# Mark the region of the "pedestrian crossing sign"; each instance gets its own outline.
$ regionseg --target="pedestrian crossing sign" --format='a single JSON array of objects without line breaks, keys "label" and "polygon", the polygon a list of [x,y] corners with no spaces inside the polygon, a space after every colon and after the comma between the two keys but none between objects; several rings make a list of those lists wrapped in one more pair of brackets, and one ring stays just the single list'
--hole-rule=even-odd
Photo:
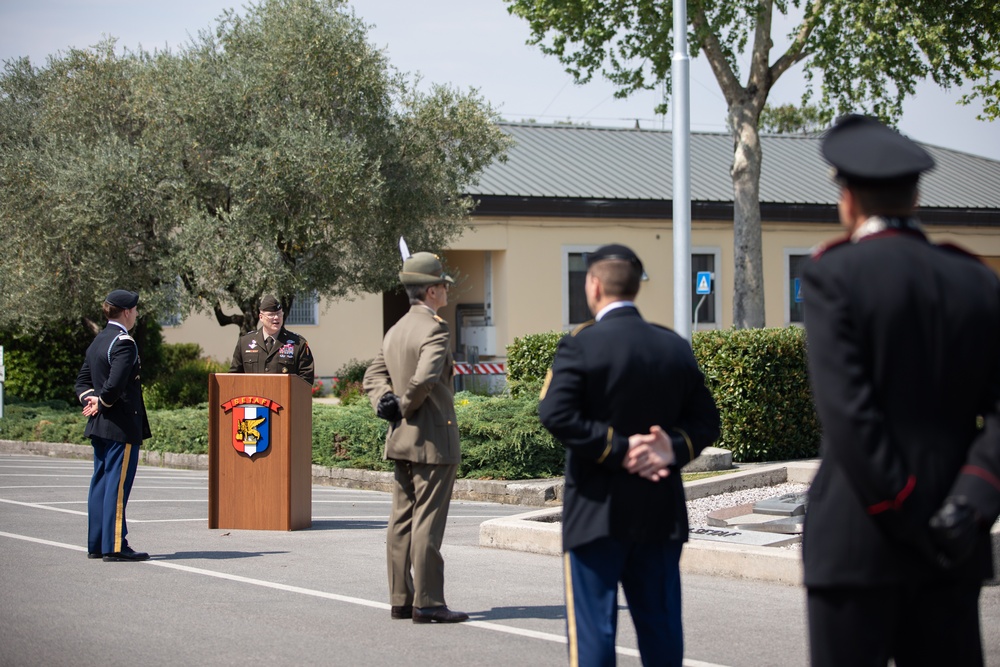
[{"label": "pedestrian crossing sign", "polygon": [[712,272],[707,271],[697,272],[696,279],[696,294],[702,295],[703,294],[707,295],[711,293]]}]

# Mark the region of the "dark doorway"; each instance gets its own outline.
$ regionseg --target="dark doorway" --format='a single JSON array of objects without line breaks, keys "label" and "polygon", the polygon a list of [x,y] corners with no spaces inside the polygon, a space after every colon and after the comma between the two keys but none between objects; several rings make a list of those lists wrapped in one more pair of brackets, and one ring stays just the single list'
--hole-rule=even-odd
[{"label": "dark doorway", "polygon": [[408,298],[402,287],[396,288],[398,289],[383,293],[383,335],[404,315],[409,311],[410,306]]}]

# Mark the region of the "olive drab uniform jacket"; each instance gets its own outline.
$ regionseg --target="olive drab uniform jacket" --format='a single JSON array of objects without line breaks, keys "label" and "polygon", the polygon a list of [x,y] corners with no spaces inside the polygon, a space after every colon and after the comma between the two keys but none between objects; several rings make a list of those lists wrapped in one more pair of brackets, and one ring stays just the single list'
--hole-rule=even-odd
[{"label": "olive drab uniform jacket", "polygon": [[386,459],[443,465],[459,463],[461,458],[458,427],[455,415],[453,382],[454,364],[450,349],[450,335],[447,323],[426,306],[414,305],[386,334],[380,351],[366,372],[363,385],[374,409],[384,394],[391,392],[399,396],[403,419],[389,425],[384,454]]},{"label": "olive drab uniform jacket", "polygon": [[305,338],[282,327],[275,337],[275,342],[269,353],[265,348],[265,336],[262,329],[252,331],[240,337],[237,343],[229,373],[269,373],[296,374],[312,386],[315,376],[315,368],[313,356]]}]

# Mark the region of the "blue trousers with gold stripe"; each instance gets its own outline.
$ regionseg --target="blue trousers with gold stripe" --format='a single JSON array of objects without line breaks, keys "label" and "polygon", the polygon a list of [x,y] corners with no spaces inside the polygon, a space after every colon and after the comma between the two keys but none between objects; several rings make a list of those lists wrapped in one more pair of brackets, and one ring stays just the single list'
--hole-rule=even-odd
[{"label": "blue trousers with gold stripe", "polygon": [[679,565],[682,543],[641,544],[610,538],[603,538],[566,552],[564,557],[569,655],[571,666],[603,667],[616,664],[615,646],[618,610],[618,585],[620,581],[635,626],[642,663],[647,666],[681,666],[683,658],[683,643]]},{"label": "blue trousers with gold stripe", "polygon": [[127,532],[125,509],[137,470],[138,446],[91,436],[94,452],[94,470],[89,491],[88,506],[89,529],[88,534],[88,552],[104,554],[120,552],[127,543],[125,537]]}]

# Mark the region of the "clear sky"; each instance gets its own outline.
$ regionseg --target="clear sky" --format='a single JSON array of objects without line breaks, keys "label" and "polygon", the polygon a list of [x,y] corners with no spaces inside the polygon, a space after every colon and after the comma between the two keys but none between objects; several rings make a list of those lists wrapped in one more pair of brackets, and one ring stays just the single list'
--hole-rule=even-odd
[{"label": "clear sky", "polygon": [[[369,40],[385,49],[391,63],[400,71],[420,75],[425,82],[448,83],[463,89],[476,88],[507,120],[549,122],[567,119],[596,126],[635,127],[671,129],[671,117],[661,118],[652,113],[661,94],[650,90],[620,101],[613,97],[614,87],[600,79],[578,87],[555,59],[526,44],[529,34],[526,21],[509,15],[503,0],[356,0],[352,5],[357,15],[370,26]],[[91,46],[106,36],[115,36],[123,46],[149,49],[181,46],[201,30],[211,28],[226,8],[242,9],[242,0],[0,0],[0,61],[27,55],[37,64],[43,64],[47,56],[66,48]],[[976,120],[980,106],[958,106],[960,91],[944,92],[931,83],[918,85],[917,94],[906,103],[899,129],[918,141],[1000,160],[1000,120],[989,123]],[[725,103],[703,57],[691,62],[691,130],[721,132],[725,130]],[[798,103],[802,90],[802,79],[797,69],[785,74],[770,95],[770,104]]]}]

